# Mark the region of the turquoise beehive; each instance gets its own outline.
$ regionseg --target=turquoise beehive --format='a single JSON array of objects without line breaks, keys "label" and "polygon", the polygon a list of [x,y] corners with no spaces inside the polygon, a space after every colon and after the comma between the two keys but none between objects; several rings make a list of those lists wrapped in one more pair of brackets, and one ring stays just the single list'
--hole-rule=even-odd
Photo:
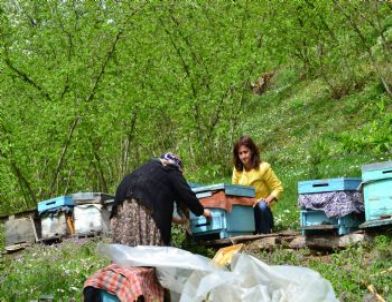
[{"label": "turquoise beehive", "polygon": [[388,161],[386,162],[381,162],[372,164],[364,165],[362,169],[363,192],[365,207],[365,215],[366,221],[392,218],[392,161]]},{"label": "turquoise beehive", "polygon": [[226,211],[227,210],[216,208],[209,208],[212,216],[211,219],[207,219],[203,216],[196,217],[193,213],[190,213],[190,224],[193,236],[197,239],[221,239],[241,235],[246,235],[253,234],[255,230],[254,214],[253,207],[237,205],[233,205],[231,213]]}]

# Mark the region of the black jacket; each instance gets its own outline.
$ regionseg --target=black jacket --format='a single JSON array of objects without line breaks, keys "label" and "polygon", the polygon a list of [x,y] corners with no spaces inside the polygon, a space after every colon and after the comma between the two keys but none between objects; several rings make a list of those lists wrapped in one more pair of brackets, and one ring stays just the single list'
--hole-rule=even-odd
[{"label": "black jacket", "polygon": [[174,201],[182,203],[196,215],[198,216],[203,214],[204,209],[197,198],[195,194],[191,189],[180,171],[173,165],[163,166],[159,159],[153,159],[148,162],[130,174],[124,177],[117,189],[112,212],[112,216],[115,215],[118,204],[122,203],[125,199],[134,198],[143,205],[152,210],[152,216],[161,232],[162,238],[166,245],[170,245],[171,233],[171,223],[173,212]]}]

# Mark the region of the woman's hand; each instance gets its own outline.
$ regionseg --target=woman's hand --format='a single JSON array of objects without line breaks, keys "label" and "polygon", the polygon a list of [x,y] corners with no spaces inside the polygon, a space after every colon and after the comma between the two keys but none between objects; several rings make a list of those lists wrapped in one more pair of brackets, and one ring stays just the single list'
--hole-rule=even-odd
[{"label": "woman's hand", "polygon": [[187,224],[188,220],[186,216],[173,216],[172,218],[172,222],[176,224],[183,224],[181,225]]},{"label": "woman's hand", "polygon": [[268,201],[267,203],[266,199],[262,198],[258,200],[257,199],[253,206],[254,207],[255,207],[261,202],[265,202],[268,206]]},{"label": "woman's hand", "polygon": [[211,211],[210,210],[205,208],[203,214],[203,216],[207,218],[207,219],[211,219],[212,217]]},{"label": "woman's hand", "polygon": [[254,203],[253,207],[256,207],[257,204],[261,202],[265,202],[269,208],[270,207],[271,207],[275,200],[275,198],[271,197],[273,198],[268,197],[267,198],[263,198],[259,200],[258,200]]}]

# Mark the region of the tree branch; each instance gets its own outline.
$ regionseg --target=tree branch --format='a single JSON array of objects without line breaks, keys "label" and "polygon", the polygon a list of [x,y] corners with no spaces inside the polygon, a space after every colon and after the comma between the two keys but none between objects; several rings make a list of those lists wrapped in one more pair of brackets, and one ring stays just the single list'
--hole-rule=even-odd
[{"label": "tree branch", "polygon": [[17,178],[19,186],[24,197],[26,209],[30,207],[29,200],[34,204],[38,203],[37,202],[35,195],[33,191],[29,182],[23,174],[21,170],[17,164],[13,159],[10,160],[6,154],[1,150],[0,151],[0,156],[8,160],[10,164],[11,169],[13,173]]},{"label": "tree branch", "polygon": [[[193,82],[189,66],[186,62],[179,48],[175,42],[172,36],[172,33],[168,30],[163,21],[159,16],[159,21],[162,27],[168,36],[171,43],[180,60],[181,64],[182,67],[189,80],[191,87],[192,93],[195,100],[197,99],[197,90]],[[201,132],[200,119],[200,111],[199,107],[195,101],[193,105],[194,111],[194,115],[193,115],[195,120],[197,129],[198,129],[197,133],[199,136]]]},{"label": "tree branch", "polygon": [[39,91],[46,99],[50,101],[51,99],[50,95],[36,82],[29,76],[23,71],[15,66],[11,61],[8,54],[8,49],[5,49],[5,53],[6,55],[4,59],[4,61],[9,68],[16,74],[18,78],[25,82]]},{"label": "tree branch", "polygon": [[88,102],[92,101],[95,96],[97,88],[105,72],[106,66],[107,68],[108,63],[113,56],[114,55],[116,46],[122,34],[122,31],[119,31],[116,36],[112,44],[110,49],[107,54],[106,58],[102,64],[100,71],[94,83],[92,90],[90,94],[86,99]]},{"label": "tree branch", "polygon": [[66,153],[69,146],[75,129],[80,120],[80,116],[77,116],[73,121],[71,126],[69,130],[67,138],[64,144],[62,152],[57,164],[57,166],[54,173],[52,183],[50,187],[50,195],[53,195],[55,192],[55,185],[57,181],[59,173],[62,168],[65,158]]},{"label": "tree branch", "polygon": [[131,118],[129,130],[127,133],[127,138],[126,145],[123,152],[122,158],[123,158],[121,166],[121,171],[123,176],[125,173],[125,169],[128,162],[129,150],[130,150],[131,142],[133,139],[134,132],[136,124],[137,116],[136,112],[132,112],[131,114]]}]

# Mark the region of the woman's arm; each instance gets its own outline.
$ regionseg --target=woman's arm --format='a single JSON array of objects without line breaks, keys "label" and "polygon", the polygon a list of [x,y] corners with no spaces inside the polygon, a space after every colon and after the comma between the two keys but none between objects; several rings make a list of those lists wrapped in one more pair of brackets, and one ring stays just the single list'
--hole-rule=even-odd
[{"label": "woman's arm", "polygon": [[269,188],[271,192],[264,200],[269,206],[271,205],[278,200],[280,196],[283,191],[283,187],[281,182],[274,172],[270,166],[266,171],[264,175],[264,180],[268,188]]},{"label": "woman's arm", "polygon": [[193,192],[180,171],[171,171],[170,176],[173,187],[177,196],[176,200],[183,202],[185,206],[197,216],[204,215],[204,216],[209,215],[209,211],[205,209],[196,196],[197,195]]}]

